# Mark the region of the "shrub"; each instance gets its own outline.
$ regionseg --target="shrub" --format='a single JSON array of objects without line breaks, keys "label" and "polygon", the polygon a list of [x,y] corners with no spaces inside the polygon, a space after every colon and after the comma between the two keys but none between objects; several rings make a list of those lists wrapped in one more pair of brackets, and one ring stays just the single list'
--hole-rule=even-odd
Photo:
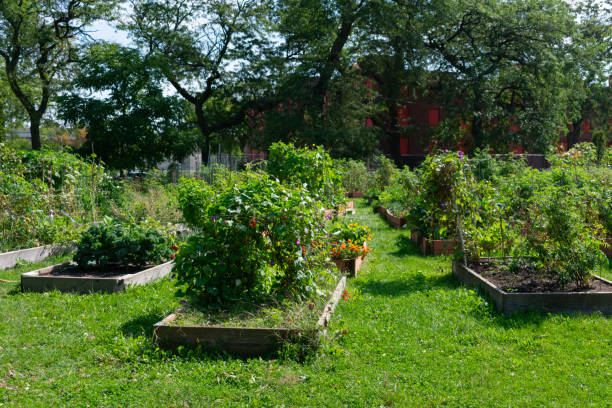
[{"label": "shrub", "polygon": [[77,238],[80,228],[68,213],[56,213],[62,209],[56,207],[52,193],[47,186],[37,179],[29,182],[19,175],[0,172],[0,251],[5,251],[54,243],[61,243],[71,241]]},{"label": "shrub", "polygon": [[362,161],[352,160],[340,160],[337,165],[342,174],[342,184],[345,190],[352,192],[365,192],[367,188],[369,179],[369,174],[366,166]]},{"label": "shrub", "polygon": [[470,194],[475,181],[472,175],[469,164],[461,152],[447,152],[434,156],[428,156],[418,169],[418,174],[420,178],[419,192],[407,216],[409,226],[418,231],[425,237],[432,239],[453,239],[456,235],[457,217],[465,217],[471,213],[476,204],[474,195]]},{"label": "shrub", "polygon": [[605,262],[605,257],[599,248],[601,243],[595,236],[595,229],[585,221],[583,203],[570,193],[567,187],[551,186],[537,193],[528,205],[522,228],[524,239],[515,251],[515,257],[535,257],[536,269],[556,276],[563,286],[573,280],[578,286],[584,286],[588,284],[588,279],[594,269]]},{"label": "shrub", "polygon": [[206,223],[208,215],[208,208],[212,203],[212,201],[215,197],[213,189],[205,181],[187,178],[181,178],[179,182],[178,191],[178,202],[186,223],[193,227],[199,227]]},{"label": "shrub", "polygon": [[[192,298],[197,303],[204,306],[213,306],[241,299],[255,299],[270,296],[308,296],[315,291],[322,272],[319,246],[325,232],[318,213],[320,204],[300,189],[285,186],[265,175],[252,175],[249,179],[226,189],[211,197],[210,204],[192,215],[185,214],[185,219],[201,228],[201,234],[190,237],[177,254],[175,272],[181,292]],[[181,189],[203,202],[210,192],[195,183],[184,183]]]},{"label": "shrub", "polygon": [[379,203],[391,211],[395,215],[403,217],[409,214],[421,189],[419,179],[416,174],[407,167],[399,171],[395,172],[389,185],[385,187],[379,196]]},{"label": "shrub", "polygon": [[305,189],[315,198],[331,208],[335,207],[344,201],[345,192],[343,190],[340,172],[335,168],[332,160],[322,147],[318,146],[297,148],[292,144],[285,144],[280,141],[271,145],[266,170],[270,175],[286,185]]},{"label": "shrub", "polygon": [[607,149],[589,142],[583,142],[575,145],[566,152],[551,152],[546,158],[553,167],[560,166],[583,166],[581,167],[596,165],[612,166],[612,146],[608,147]]},{"label": "shrub", "polygon": [[388,158],[383,155],[379,155],[373,158],[373,165],[376,169],[369,181],[366,197],[372,200],[377,198],[380,194],[390,183],[397,169],[394,163]]},{"label": "shrub", "polygon": [[142,183],[125,180],[122,184],[121,198],[112,202],[110,211],[114,217],[125,222],[137,221],[142,221],[148,218],[154,219],[162,224],[175,224],[181,221],[182,215],[179,208],[177,189],[171,185],[165,185],[155,182],[151,183],[147,183],[143,187]]},{"label": "shrub", "polygon": [[591,158],[585,157],[578,150],[568,155],[562,155],[553,160],[554,166],[547,171],[540,171],[524,167],[505,175],[498,173],[490,177],[491,183],[485,180],[477,184],[468,185],[467,196],[476,205],[464,219],[465,234],[469,255],[477,258],[483,251],[505,255],[512,254],[516,259],[514,266],[527,265],[537,273],[555,276],[562,285],[572,281],[579,285],[587,285],[589,275],[604,259],[599,248],[601,244],[597,237],[603,235],[611,198],[612,184],[609,169],[593,167]]},{"label": "shrub", "polygon": [[104,269],[111,265],[126,265],[143,266],[149,264],[158,264],[170,258],[172,254],[172,240],[160,232],[154,224],[121,223],[111,220],[106,221],[91,227],[82,234],[77,246],[77,251],[73,260],[82,268],[99,268]]},{"label": "shrub", "polygon": [[481,181],[485,180],[493,182],[499,178],[509,177],[522,174],[527,168],[527,164],[524,157],[515,155],[513,153],[500,157],[493,156],[484,150],[477,150],[470,160],[472,171],[475,177]]}]

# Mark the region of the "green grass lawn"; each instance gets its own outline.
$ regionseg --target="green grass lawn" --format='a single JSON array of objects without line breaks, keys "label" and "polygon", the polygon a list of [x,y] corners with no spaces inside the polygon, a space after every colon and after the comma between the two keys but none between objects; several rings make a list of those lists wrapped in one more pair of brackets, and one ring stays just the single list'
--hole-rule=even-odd
[{"label": "green grass lawn", "polygon": [[[0,407],[116,407],[160,406],[303,407],[439,407],[612,407],[612,320],[598,315],[582,316],[519,314],[507,318],[497,312],[487,299],[474,290],[460,286],[451,275],[449,258],[419,256],[406,231],[393,230],[359,200],[355,219],[372,227],[374,235],[371,252],[358,278],[349,281],[350,299],[340,303],[330,325],[329,339],[312,359],[302,363],[291,360],[243,360],[221,355],[199,354],[186,349],[174,354],[157,351],[151,341],[152,325],[177,308],[180,300],[173,295],[173,282],[167,279],[122,293],[82,295],[51,293],[20,293],[17,283],[0,283]],[[0,278],[16,280],[30,266],[0,273]]]}]

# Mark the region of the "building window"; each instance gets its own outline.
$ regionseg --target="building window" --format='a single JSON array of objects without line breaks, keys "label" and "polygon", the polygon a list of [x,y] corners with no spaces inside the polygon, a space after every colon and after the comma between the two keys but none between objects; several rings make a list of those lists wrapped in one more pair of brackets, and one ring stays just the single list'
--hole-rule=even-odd
[{"label": "building window", "polygon": [[398,121],[400,126],[407,126],[410,122],[409,108],[407,107],[400,107],[397,109],[398,115]]},{"label": "building window", "polygon": [[405,156],[409,155],[409,139],[405,138],[400,138],[400,154],[401,156]]},{"label": "building window", "polygon": [[429,109],[428,114],[428,122],[430,126],[436,126],[439,122],[440,110],[436,108],[437,109]]}]

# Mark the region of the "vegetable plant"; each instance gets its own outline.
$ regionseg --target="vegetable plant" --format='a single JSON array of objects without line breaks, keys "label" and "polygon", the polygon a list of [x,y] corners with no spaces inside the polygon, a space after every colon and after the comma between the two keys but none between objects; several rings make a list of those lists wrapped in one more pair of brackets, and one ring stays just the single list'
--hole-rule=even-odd
[{"label": "vegetable plant", "polygon": [[103,222],[90,228],[82,234],[77,246],[77,251],[73,259],[78,264],[79,268],[85,269],[92,268],[105,269],[112,265],[139,266],[161,263],[170,259],[173,253],[173,240],[161,232],[155,224],[121,223],[108,219]]},{"label": "vegetable plant", "polygon": [[286,186],[264,174],[255,174],[238,184],[227,188],[210,197],[210,191],[203,189],[190,189],[194,202],[210,200],[210,204],[194,216],[187,215],[192,208],[185,200],[181,200],[187,219],[202,232],[189,238],[177,253],[175,272],[180,291],[202,307],[213,307],[239,299],[261,299],[272,296],[277,298],[308,296],[316,291],[318,282],[325,273],[322,250],[325,231],[320,210],[320,203],[300,189]]},{"label": "vegetable plant", "polygon": [[321,146],[303,147],[297,147],[292,144],[278,142],[271,145],[266,170],[270,175],[286,185],[303,189],[314,198],[322,202],[329,208],[335,207],[344,201],[345,192],[343,188],[341,175],[334,165],[333,161]]}]

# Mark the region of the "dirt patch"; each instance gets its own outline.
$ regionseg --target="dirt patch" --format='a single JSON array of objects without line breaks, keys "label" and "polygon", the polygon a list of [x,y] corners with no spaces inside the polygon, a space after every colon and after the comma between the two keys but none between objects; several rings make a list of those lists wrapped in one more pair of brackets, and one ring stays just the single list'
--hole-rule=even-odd
[{"label": "dirt patch", "polygon": [[549,274],[548,275],[536,270],[528,268],[523,269],[515,273],[507,270],[507,262],[499,262],[482,261],[470,263],[469,268],[476,272],[499,288],[509,293],[513,293],[520,292],[524,293],[547,292],[612,292],[612,286],[601,280],[593,278],[589,280],[588,286],[578,286],[574,282],[570,282],[563,286],[558,282],[557,277]]},{"label": "dirt patch", "polygon": [[59,265],[53,268],[48,274],[57,277],[68,277],[91,278],[118,278],[122,276],[139,272],[149,268],[149,266],[142,267],[130,265],[110,265],[103,269],[97,267],[84,269],[80,268],[75,264],[66,264],[62,265]]}]

